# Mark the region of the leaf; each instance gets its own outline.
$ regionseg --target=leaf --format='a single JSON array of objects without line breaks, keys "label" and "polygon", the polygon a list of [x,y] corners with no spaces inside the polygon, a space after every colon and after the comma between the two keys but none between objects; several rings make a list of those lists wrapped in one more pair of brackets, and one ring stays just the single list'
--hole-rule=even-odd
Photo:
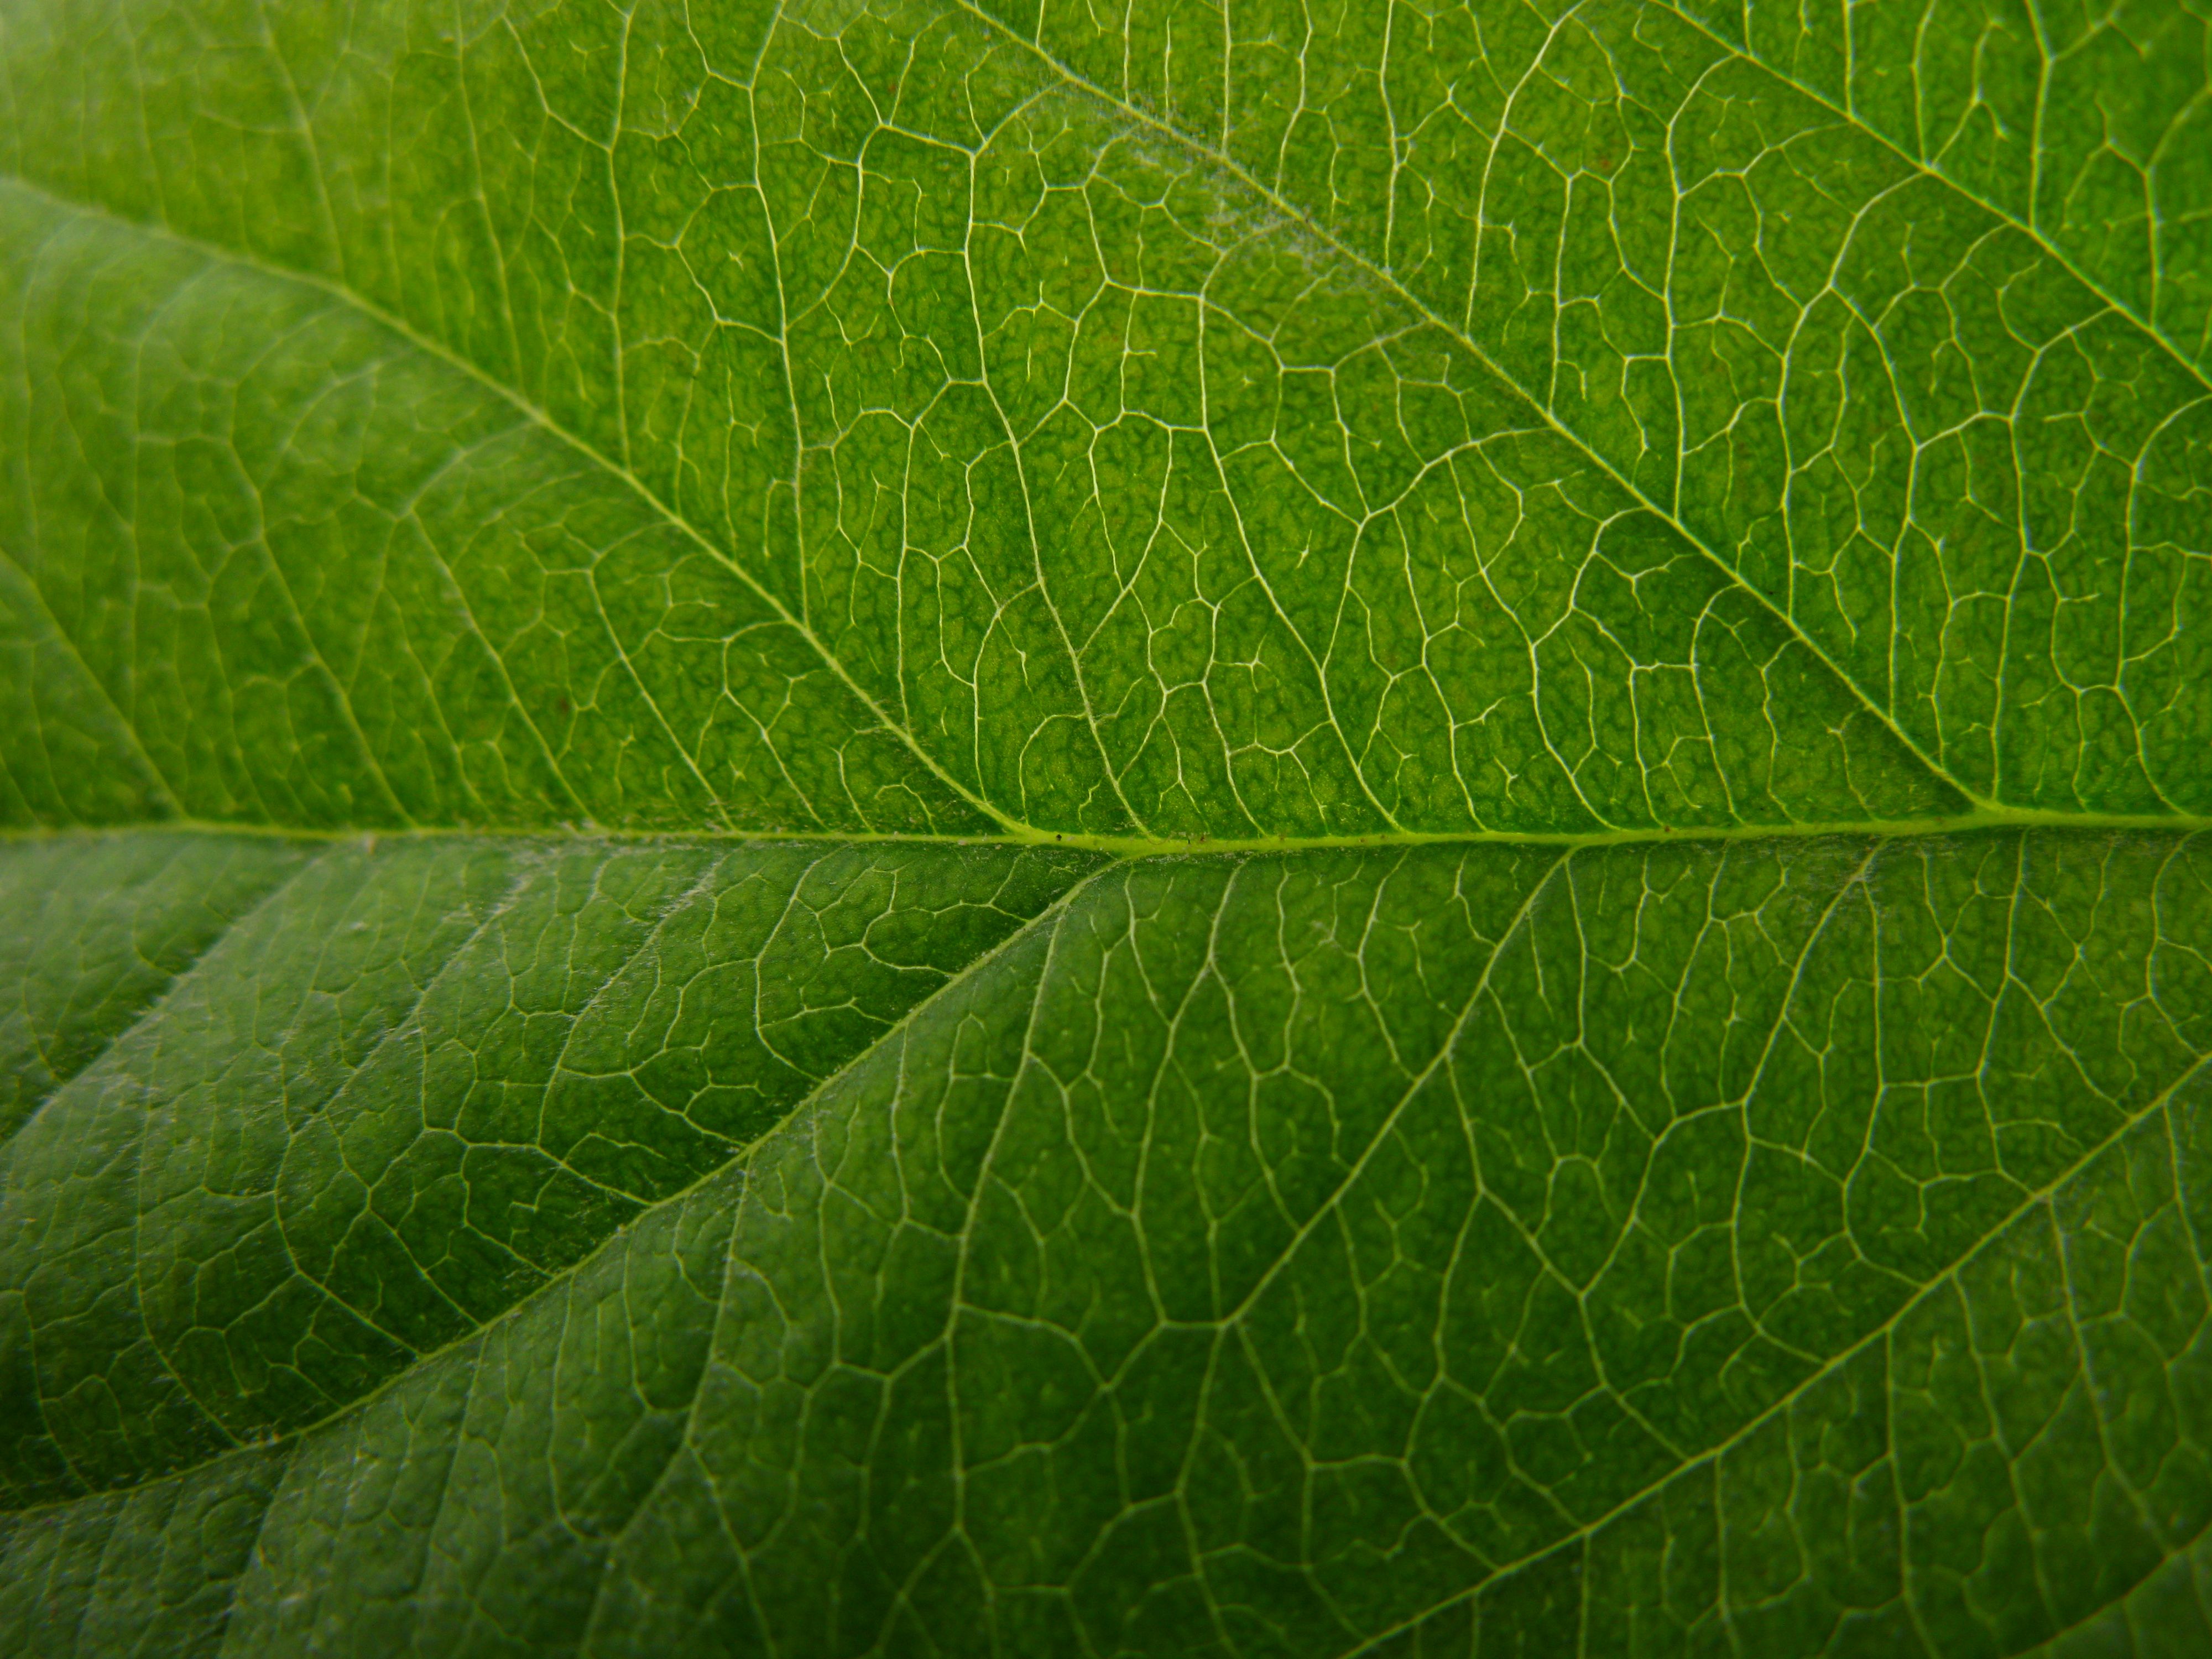
[{"label": "leaf", "polygon": [[2212,187],[2206,22],[2179,0],[2082,16],[2005,5],[1733,9],[1705,5],[1016,8],[926,0],[268,7],[236,0],[21,0],[0,27],[0,1646],[30,1652],[2028,1654],[2183,1650],[2211,1627],[2212,1401]]}]

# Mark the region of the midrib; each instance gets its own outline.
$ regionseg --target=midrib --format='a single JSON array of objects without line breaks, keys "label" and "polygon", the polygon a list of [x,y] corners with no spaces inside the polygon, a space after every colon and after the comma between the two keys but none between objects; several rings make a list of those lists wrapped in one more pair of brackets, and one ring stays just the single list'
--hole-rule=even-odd
[{"label": "midrib", "polygon": [[999,834],[921,835],[894,832],[627,829],[531,823],[395,828],[369,824],[305,827],[172,817],[137,823],[55,827],[0,827],[0,845],[105,835],[147,834],[263,836],[292,842],[366,840],[380,842],[443,838],[507,839],[597,844],[691,842],[735,844],[865,845],[1023,848],[1053,847],[1102,853],[1122,860],[1511,846],[1576,848],[1688,846],[1854,837],[1900,842],[1982,833],[2042,831],[2093,836],[2150,834],[2179,836],[2212,832],[2212,815],[2086,813],[1993,807],[1963,814],[1907,819],[1853,819],[1572,832],[1498,830],[1425,832],[1399,830],[1361,836],[1225,837],[1115,836],[1039,830],[1020,825]]}]

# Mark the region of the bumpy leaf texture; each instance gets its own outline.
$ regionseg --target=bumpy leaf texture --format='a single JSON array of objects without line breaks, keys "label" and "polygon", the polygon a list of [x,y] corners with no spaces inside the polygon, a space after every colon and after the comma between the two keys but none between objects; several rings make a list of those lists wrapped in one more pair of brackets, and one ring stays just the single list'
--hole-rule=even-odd
[{"label": "bumpy leaf texture", "polygon": [[0,19],[0,1649],[10,1654],[1026,1656],[2068,1656],[2212,1652],[2212,17],[2201,0],[12,0]]}]

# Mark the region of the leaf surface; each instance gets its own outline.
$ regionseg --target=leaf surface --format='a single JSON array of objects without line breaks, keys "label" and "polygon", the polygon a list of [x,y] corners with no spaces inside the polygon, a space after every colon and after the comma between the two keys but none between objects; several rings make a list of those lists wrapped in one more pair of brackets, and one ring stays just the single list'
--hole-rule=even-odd
[{"label": "leaf surface", "polygon": [[2212,1205],[2212,244],[2205,17],[2177,0],[2080,16],[2003,3],[1764,9],[1595,0],[1575,6],[803,4],[26,0],[0,22],[0,1630],[23,1651],[1805,1655],[2160,1652],[2210,1627]]}]

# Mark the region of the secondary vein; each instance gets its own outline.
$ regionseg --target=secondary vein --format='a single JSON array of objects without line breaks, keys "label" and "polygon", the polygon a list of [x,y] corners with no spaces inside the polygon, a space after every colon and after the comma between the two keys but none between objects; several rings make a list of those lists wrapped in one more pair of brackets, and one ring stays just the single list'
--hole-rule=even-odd
[{"label": "secondary vein", "polygon": [[212,244],[162,225],[125,218],[98,205],[70,198],[21,175],[9,174],[4,184],[64,210],[155,238],[204,258],[256,271],[273,280],[304,286],[343,304],[495,395],[529,422],[630,489],[656,514],[739,580],[784,624],[791,628],[884,731],[893,734],[939,781],[975,810],[1012,832],[1037,834],[964,785],[933,758],[903,723],[892,718],[811,628],[738,560],[661,499],[635,473],[556,422],[546,410],[460,355],[336,279],[270,264],[256,256]]}]

